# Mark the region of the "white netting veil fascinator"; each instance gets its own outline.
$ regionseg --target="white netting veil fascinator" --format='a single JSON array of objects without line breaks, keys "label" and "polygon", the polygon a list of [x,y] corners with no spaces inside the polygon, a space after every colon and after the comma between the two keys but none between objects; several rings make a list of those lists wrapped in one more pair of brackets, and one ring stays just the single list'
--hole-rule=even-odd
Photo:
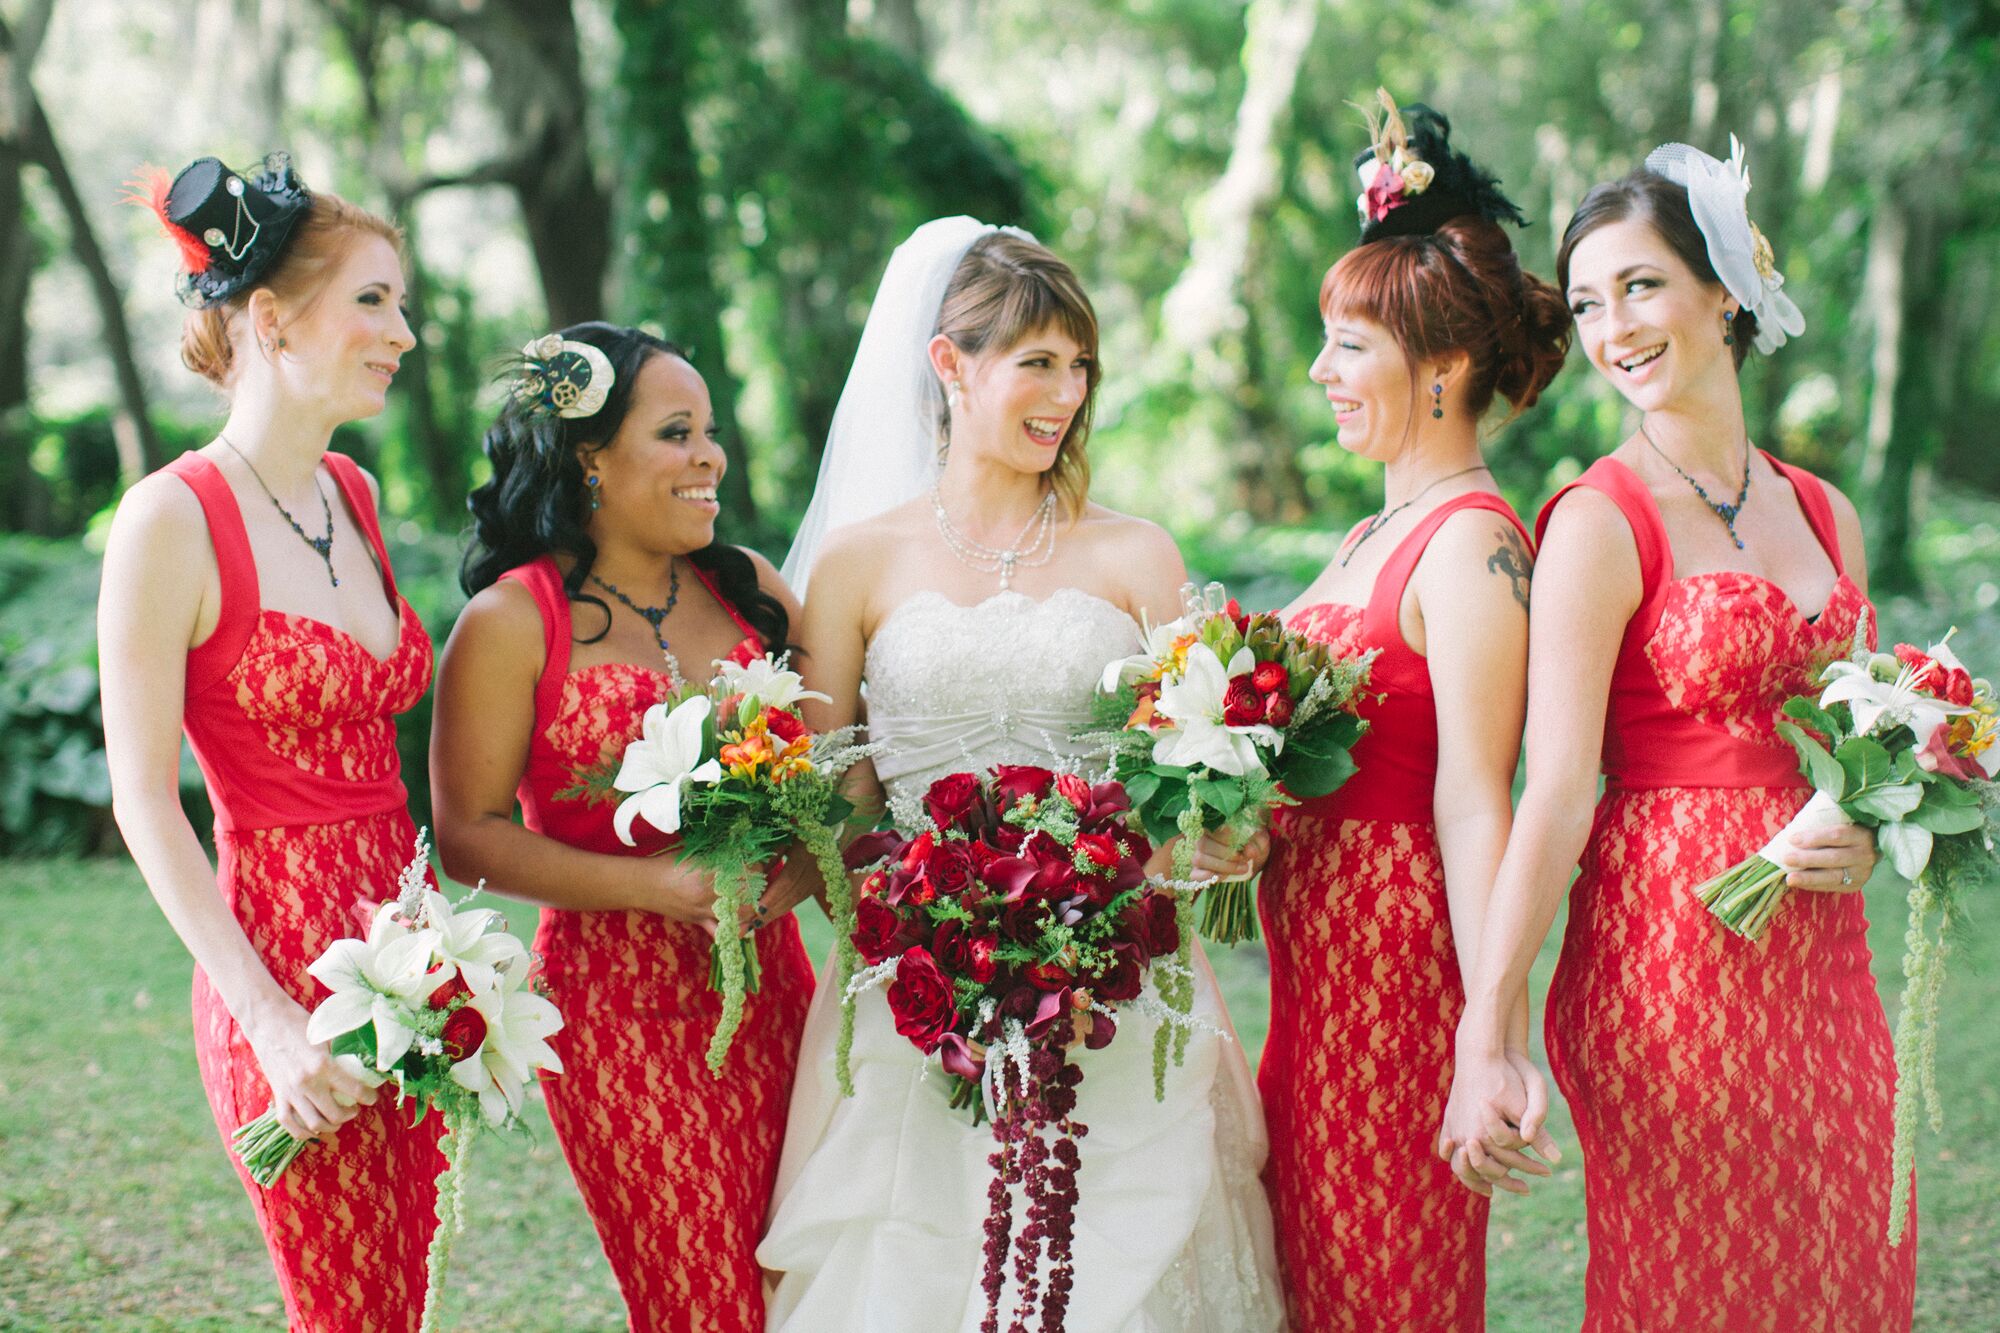
[{"label": "white netting veil fascinator", "polygon": [[935,480],[939,466],[937,425],[946,401],[928,354],[946,290],[966,252],[983,236],[1002,230],[1029,240],[1034,238],[1019,229],[994,227],[964,215],[930,221],[917,228],[892,254],[867,319],[850,374],[836,408],[813,496],[781,571],[797,596],[805,597],[813,564],[830,531],[871,518],[922,494]]},{"label": "white netting veil fascinator", "polygon": [[1782,292],[1783,275],[1778,271],[1770,244],[1747,214],[1747,195],[1751,184],[1740,140],[1731,135],[1732,158],[1726,163],[1693,146],[1672,142],[1655,148],[1645,159],[1645,168],[1686,188],[1692,215],[1704,238],[1710,261],[1724,287],[1756,318],[1755,350],[1766,355],[1804,331],[1805,321],[1797,305]]}]

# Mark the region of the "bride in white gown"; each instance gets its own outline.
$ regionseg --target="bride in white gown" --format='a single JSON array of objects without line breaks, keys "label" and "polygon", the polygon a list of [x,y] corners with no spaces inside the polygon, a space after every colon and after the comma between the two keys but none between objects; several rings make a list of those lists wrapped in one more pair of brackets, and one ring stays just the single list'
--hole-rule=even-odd
[{"label": "bride in white gown", "polygon": [[[801,635],[814,685],[834,697],[815,725],[854,721],[865,679],[869,735],[886,746],[873,767],[893,811],[905,820],[935,777],[1009,762],[1071,768],[1088,760],[1070,740],[1106,662],[1135,650],[1139,615],[1157,623],[1178,613],[1184,564],[1161,529],[1088,502],[1084,447],[1097,377],[1095,316],[1069,268],[1025,234],[957,218],[925,224],[892,257],[838,410],[816,494],[785,574],[808,597]],[[842,1097],[832,1075],[840,1012],[829,961],[807,1022],[772,1214],[757,1258],[774,1277],[766,1328],[791,1333],[977,1333],[987,1304],[979,1287],[993,1134],[947,1106],[947,1078],[894,1030],[881,989],[860,997],[852,1057],[854,1096]],[[1153,1096],[1153,1022],[1127,1009],[1108,1048],[1071,1053],[1083,1070],[1074,1288],[1064,1326],[1072,1333],[1260,1333],[1282,1325],[1268,1208],[1259,1180],[1267,1144],[1255,1090],[1206,962],[1197,951],[1197,1029],[1161,1103]],[[1246,863],[1217,843],[1203,842],[1196,869],[1213,875],[1240,872]],[[1001,1302],[1003,1329],[1015,1298],[1011,1280]]]}]

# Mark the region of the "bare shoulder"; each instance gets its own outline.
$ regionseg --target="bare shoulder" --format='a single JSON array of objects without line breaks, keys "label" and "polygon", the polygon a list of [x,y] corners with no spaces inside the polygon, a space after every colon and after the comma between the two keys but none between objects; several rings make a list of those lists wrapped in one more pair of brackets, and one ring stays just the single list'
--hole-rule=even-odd
[{"label": "bare shoulder", "polygon": [[1614,499],[1592,486],[1580,485],[1572,487],[1557,500],[1550,514],[1543,537],[1542,550],[1544,555],[1552,549],[1580,552],[1587,558],[1624,551],[1636,562],[1637,546],[1629,523]]},{"label": "bare shoulder", "polygon": [[1822,481],[1835,521],[1836,535],[1840,545],[1843,563],[1854,580],[1865,587],[1866,566],[1864,533],[1857,507],[1837,486]]},{"label": "bare shoulder", "polygon": [[1504,552],[1508,561],[1525,567],[1533,565],[1533,557],[1518,528],[1505,515],[1489,509],[1468,508],[1449,515],[1439,526],[1426,549],[1426,565],[1432,564],[1429,557],[1433,552],[1443,558],[1438,563],[1456,569],[1492,560],[1498,552]]},{"label": "bare shoulder", "polygon": [[1077,524],[1078,531],[1103,555],[1153,562],[1181,559],[1178,545],[1167,531],[1155,522],[1117,511],[1093,502],[1087,505]]},{"label": "bare shoulder", "polygon": [[451,634],[452,646],[462,651],[469,649],[486,658],[541,662],[545,649],[545,634],[540,610],[528,589],[515,579],[500,579],[474,595],[461,612]]},{"label": "bare shoulder", "polygon": [[810,571],[814,588],[824,579],[847,587],[864,588],[872,587],[900,552],[907,552],[909,540],[919,532],[918,516],[929,522],[928,501],[920,497],[872,518],[831,530],[824,538]]},{"label": "bare shoulder", "polygon": [[120,500],[111,525],[110,545],[127,553],[186,556],[191,548],[209,548],[206,520],[200,501],[191,488],[176,476],[158,471],[135,483]]}]

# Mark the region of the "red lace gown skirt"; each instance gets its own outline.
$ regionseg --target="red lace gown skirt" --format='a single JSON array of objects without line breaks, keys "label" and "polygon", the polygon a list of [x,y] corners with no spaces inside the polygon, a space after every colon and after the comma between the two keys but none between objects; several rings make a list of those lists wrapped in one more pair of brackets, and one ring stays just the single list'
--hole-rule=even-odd
[{"label": "red lace gown skirt", "polygon": [[1452,1037],[1464,1004],[1434,827],[1428,822],[1329,819],[1282,815],[1259,897],[1271,958],[1271,1026],[1258,1073],[1271,1144],[1265,1179],[1276,1222],[1279,1260],[1291,1327],[1303,1330],[1426,1330],[1430,1333],[1469,1333],[1483,1328],[1486,1202],[1457,1183],[1433,1149],[1452,1080]]},{"label": "red lace gown skirt", "polygon": [[1760,942],[1745,941],[1724,930],[1692,896],[1694,885],[1763,846],[1803,803],[1806,793],[1794,788],[1614,790],[1602,801],[1578,882],[1545,1020],[1553,1071],[1574,1117],[1585,1169],[1589,1255],[1585,1332],[1894,1333],[1912,1325],[1915,1228],[1896,1251],[1886,1246],[1895,1073],[1890,1033],[1871,973],[1861,895],[1792,892]]},{"label": "red lace gown skirt", "polygon": [[647,912],[544,912],[535,944],[566,1026],[553,1040],[565,1070],[542,1084],[556,1133],[621,1288],[633,1330],[690,1333],[736,1333],[763,1327],[762,1278],[754,1256],[773,1188],[813,973],[794,919],[788,917],[758,932],[761,989],[749,997],[720,1079],[711,1074],[704,1061],[722,1001],[709,987],[710,940],[700,929]]},{"label": "red lace gown skirt", "polygon": [[[268,1190],[253,1184],[232,1155],[278,1275],[290,1329],[315,1333],[374,1333],[417,1328],[423,1301],[428,1246],[435,1226],[434,1180],[444,1166],[436,1117],[413,1129],[408,1106],[397,1110],[390,1088],[324,1142],[310,1146]],[[224,895],[258,954],[289,995],[309,1010],[328,994],[305,970],[336,939],[364,934],[373,904],[395,896],[398,876],[411,854],[416,831],[405,811],[339,822],[255,830],[218,836],[219,880]],[[270,1089],[244,1035],[199,967],[192,988],[198,1070],[222,1138],[270,1107]]]}]

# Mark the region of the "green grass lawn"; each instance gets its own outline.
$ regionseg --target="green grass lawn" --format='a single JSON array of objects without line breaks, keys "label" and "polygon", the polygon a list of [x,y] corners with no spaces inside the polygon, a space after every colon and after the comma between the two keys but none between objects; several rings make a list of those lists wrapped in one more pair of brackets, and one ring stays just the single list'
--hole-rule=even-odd
[{"label": "green grass lawn", "polygon": [[[225,1161],[195,1075],[188,1001],[189,962],[128,863],[18,862],[0,865],[0,1329],[265,1329],[281,1324],[281,1308],[249,1210]],[[2000,1165],[1989,1146],[2000,1134],[2000,957],[1987,910],[1954,955],[1938,1073],[1950,1121],[1946,1134],[1919,1138],[1922,1185],[1918,1328],[1935,1333],[2000,1329]],[[468,1232],[458,1247],[447,1325],[486,1330],[611,1330],[624,1326],[614,1286],[538,1103],[527,1135],[487,1139],[477,1157]],[[1585,1254],[1581,1169],[1573,1150],[1556,1177],[1528,1199],[1497,1198],[1489,1237],[1490,1327],[1497,1333],[1542,1333],[1578,1325]],[[1261,952],[1247,947],[1214,959],[1243,1040],[1254,1057],[1266,1029],[1266,969]],[[1878,887],[1869,895],[1879,975],[1896,967],[1904,918],[1899,892]],[[819,956],[830,936],[814,913],[807,934]],[[1566,1148],[1574,1148],[1567,1118],[1558,1111],[1551,1127]],[[509,915],[525,935],[532,913],[516,906]],[[1554,961],[1548,949],[1537,967],[1538,990]],[[1886,1159],[1888,1145],[1855,1145]]]}]

